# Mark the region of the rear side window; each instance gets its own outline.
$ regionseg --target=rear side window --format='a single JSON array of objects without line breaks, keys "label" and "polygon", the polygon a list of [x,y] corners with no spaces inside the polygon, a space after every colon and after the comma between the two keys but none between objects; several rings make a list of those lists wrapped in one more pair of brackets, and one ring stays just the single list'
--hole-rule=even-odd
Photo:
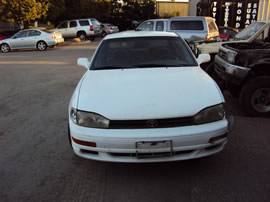
[{"label": "rear side window", "polygon": [[214,22],[215,21],[207,21],[209,30],[211,32],[217,32],[218,31],[216,26]]},{"label": "rear side window", "polygon": [[77,22],[75,21],[71,21],[70,23],[70,27],[77,27]]},{"label": "rear side window", "polygon": [[37,36],[41,35],[41,32],[34,30],[29,30],[28,32],[28,36]]},{"label": "rear side window", "polygon": [[81,26],[89,26],[90,24],[88,20],[80,20],[79,23]]},{"label": "rear side window", "polygon": [[99,25],[100,24],[97,20],[93,19],[91,19],[92,24],[95,25]]},{"label": "rear side window", "polygon": [[203,22],[201,21],[171,21],[170,28],[172,30],[204,30]]},{"label": "rear side window", "polygon": [[163,31],[164,29],[164,22],[162,21],[157,21],[156,26],[156,31]]}]

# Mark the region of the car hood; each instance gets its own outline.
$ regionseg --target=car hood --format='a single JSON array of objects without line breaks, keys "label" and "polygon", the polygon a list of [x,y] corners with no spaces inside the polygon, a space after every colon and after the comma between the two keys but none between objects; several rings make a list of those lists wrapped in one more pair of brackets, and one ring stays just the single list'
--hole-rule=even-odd
[{"label": "car hood", "polygon": [[77,108],[80,110],[98,113],[111,120],[129,120],[148,119],[169,118],[190,116],[194,115],[203,109],[207,107],[221,103],[224,101],[221,93],[215,82],[199,67],[184,67],[180,68],[158,68],[111,70],[88,70],[81,84],[78,97]]}]

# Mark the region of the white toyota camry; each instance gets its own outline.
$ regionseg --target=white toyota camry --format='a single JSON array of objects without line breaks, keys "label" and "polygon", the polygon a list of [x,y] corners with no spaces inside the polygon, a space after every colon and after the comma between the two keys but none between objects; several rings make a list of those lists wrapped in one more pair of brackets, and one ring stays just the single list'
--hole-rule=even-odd
[{"label": "white toyota camry", "polygon": [[69,105],[69,137],[72,148],[77,156],[96,160],[118,162],[152,162],[173,161],[197,158],[214,154],[222,150],[227,141],[229,122],[226,118],[224,108],[224,98],[216,83],[200,68],[199,64],[209,61],[210,57],[208,54],[202,54],[196,59],[184,40],[174,33],[158,32],[143,32],[129,31],[106,36],[96,50],[90,62],[85,58],[78,58],[78,65],[84,66],[87,70],[75,89]]}]

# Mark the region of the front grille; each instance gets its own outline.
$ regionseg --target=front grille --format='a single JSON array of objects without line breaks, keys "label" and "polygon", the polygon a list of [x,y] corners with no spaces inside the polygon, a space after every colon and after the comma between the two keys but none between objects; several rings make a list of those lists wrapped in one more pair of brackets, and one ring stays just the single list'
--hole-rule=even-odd
[{"label": "front grille", "polygon": [[193,117],[183,117],[179,118],[175,118],[163,119],[143,120],[111,120],[110,123],[109,128],[112,129],[128,129],[147,128],[163,128],[176,127],[185,126],[194,125],[194,121]]}]

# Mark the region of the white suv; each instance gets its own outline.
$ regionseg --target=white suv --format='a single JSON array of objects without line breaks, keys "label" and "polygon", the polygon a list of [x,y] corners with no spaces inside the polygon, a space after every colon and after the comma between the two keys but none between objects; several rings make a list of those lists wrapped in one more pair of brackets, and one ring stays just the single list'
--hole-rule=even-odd
[{"label": "white suv", "polygon": [[81,40],[85,40],[88,38],[90,38],[90,40],[94,40],[95,36],[99,35],[101,33],[99,21],[94,18],[90,18],[88,19],[81,19],[64,21],[59,24],[56,28],[55,30],[57,30],[61,31],[64,38],[73,38],[77,37],[81,39]]}]

